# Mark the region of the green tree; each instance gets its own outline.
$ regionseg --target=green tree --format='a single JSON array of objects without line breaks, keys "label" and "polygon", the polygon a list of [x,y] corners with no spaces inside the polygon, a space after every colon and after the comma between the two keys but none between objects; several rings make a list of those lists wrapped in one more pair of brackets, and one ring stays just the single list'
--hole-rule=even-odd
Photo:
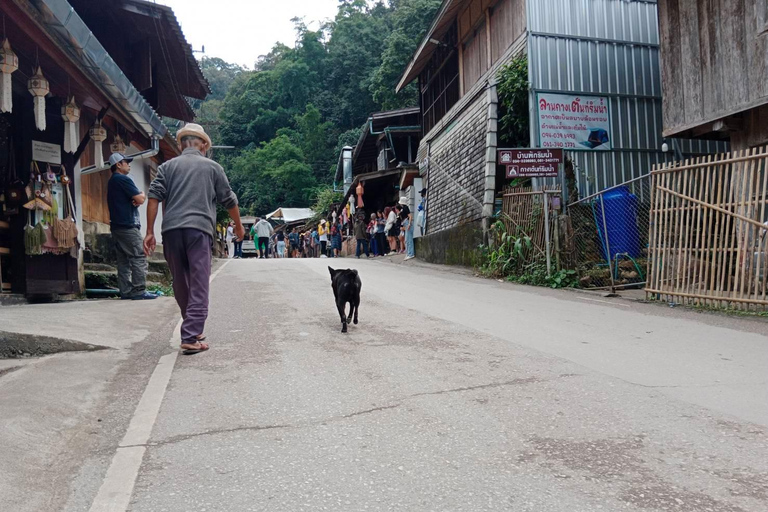
[{"label": "green tree", "polygon": [[427,30],[430,23],[441,4],[441,0],[401,0],[396,3],[392,17],[393,30],[386,40],[380,66],[373,72],[370,85],[370,91],[374,100],[382,110],[391,110],[418,105],[418,93],[416,84],[410,84],[398,94],[394,93],[399,80]]},{"label": "green tree", "polygon": [[229,171],[231,182],[241,202],[253,214],[266,214],[282,206],[308,207],[311,201],[316,183],[313,176],[311,167],[306,163],[302,150],[291,142],[289,138],[283,135],[263,144],[258,148],[246,150],[231,161]]}]

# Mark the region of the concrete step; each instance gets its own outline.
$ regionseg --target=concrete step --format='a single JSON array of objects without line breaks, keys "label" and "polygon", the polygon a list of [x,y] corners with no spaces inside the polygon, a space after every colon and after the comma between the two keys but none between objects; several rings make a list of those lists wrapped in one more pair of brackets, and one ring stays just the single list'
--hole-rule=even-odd
[{"label": "concrete step", "polygon": [[[115,269],[110,271],[85,271],[85,283],[87,289],[97,289],[118,288],[117,272]],[[147,274],[147,283],[167,284],[169,280],[164,273],[150,271]]]},{"label": "concrete step", "polygon": [[87,273],[88,271],[99,272],[107,272],[116,271],[115,267],[111,265],[102,263],[84,263],[84,269]]}]

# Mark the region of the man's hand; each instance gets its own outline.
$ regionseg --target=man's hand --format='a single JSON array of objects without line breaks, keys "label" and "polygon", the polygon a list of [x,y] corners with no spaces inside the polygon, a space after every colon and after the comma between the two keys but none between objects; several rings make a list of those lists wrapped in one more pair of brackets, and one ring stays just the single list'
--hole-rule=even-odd
[{"label": "man's hand", "polygon": [[238,223],[235,228],[235,234],[238,240],[244,240],[245,236],[245,229],[242,223]]},{"label": "man's hand", "polygon": [[152,253],[154,253],[156,246],[156,240],[154,234],[149,233],[145,236],[143,246],[144,244],[144,252],[147,257],[150,257]]}]

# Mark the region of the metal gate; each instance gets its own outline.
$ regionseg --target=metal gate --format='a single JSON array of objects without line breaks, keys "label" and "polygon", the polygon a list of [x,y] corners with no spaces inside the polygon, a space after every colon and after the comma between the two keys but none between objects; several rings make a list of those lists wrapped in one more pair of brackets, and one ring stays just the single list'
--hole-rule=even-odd
[{"label": "metal gate", "polygon": [[767,309],[768,303],[766,280],[768,276],[768,241],[766,234],[768,215],[768,149],[760,148],[687,160],[681,164],[656,166],[652,173],[651,222],[649,232],[649,277],[647,289],[648,297],[686,304],[739,309]]}]

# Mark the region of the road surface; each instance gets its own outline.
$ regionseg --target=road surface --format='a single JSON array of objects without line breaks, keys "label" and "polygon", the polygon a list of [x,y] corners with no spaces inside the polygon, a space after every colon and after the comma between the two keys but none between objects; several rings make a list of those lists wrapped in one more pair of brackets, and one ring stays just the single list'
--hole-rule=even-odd
[{"label": "road surface", "polygon": [[[114,413],[110,432],[92,431],[112,440],[84,457],[83,469],[65,481],[71,490],[63,510],[198,511],[441,511],[592,512],[596,511],[765,512],[768,508],[768,332],[766,322],[707,315],[568,292],[517,287],[424,266],[395,265],[382,260],[234,260],[225,265],[212,281],[211,316],[206,333],[213,349],[197,356],[176,356],[169,327],[161,328],[144,351],[163,358],[155,368],[142,367],[139,378],[146,390],[128,400],[132,414]],[[326,265],[358,268],[363,281],[360,323],[341,335]],[[121,402],[120,390],[111,385],[101,396],[105,403]]]}]

